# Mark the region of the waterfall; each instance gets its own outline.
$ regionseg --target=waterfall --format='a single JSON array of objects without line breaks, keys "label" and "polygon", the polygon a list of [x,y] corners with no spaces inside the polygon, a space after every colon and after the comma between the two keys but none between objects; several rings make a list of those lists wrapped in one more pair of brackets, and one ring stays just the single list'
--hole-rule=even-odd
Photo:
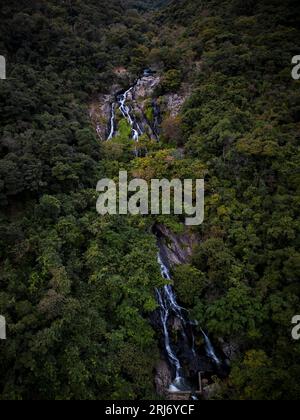
[{"label": "waterfall", "polygon": [[[178,304],[176,295],[172,284],[167,284],[161,289],[156,289],[156,295],[159,306],[160,321],[162,326],[162,330],[165,350],[170,366],[174,368],[175,374],[175,378],[169,388],[169,392],[191,391],[191,387],[187,383],[184,377],[184,370],[180,358],[177,354],[172,342],[170,325],[172,320],[176,319],[180,321],[182,327],[181,332],[184,342],[184,348],[188,349],[191,359],[197,362],[198,358],[196,350],[195,337],[193,331],[193,327],[199,324],[195,321],[188,320],[188,311]],[[134,93],[135,84],[125,92],[116,96],[116,103],[112,103],[110,125],[110,133],[107,140],[111,140],[116,134],[116,106],[118,106],[122,116],[131,125],[131,136],[134,141],[138,142],[140,137],[144,132],[135,117],[131,107],[127,104],[130,94]],[[206,350],[207,355],[217,366],[222,364],[216,355],[211,342],[207,335],[201,330],[205,340]],[[152,103],[154,111],[154,127],[153,132],[159,141],[160,110],[155,100]],[[168,268],[164,262],[160,252],[158,255],[158,263],[160,267],[162,277],[170,283],[172,279]],[[137,148],[136,150],[136,156],[138,156]]]},{"label": "waterfall", "polygon": [[[160,309],[161,321],[163,328],[165,348],[170,363],[175,369],[176,375],[174,380],[169,389],[170,392],[177,392],[191,390],[183,376],[183,369],[180,361],[175,352],[172,348],[171,343],[169,328],[168,324],[171,316],[173,315],[181,321],[183,330],[182,333],[185,340],[188,343],[187,335],[184,329],[186,325],[186,321],[182,312],[185,309],[178,305],[176,296],[173,287],[170,285],[166,285],[162,290],[156,289],[156,292]],[[160,253],[158,256],[158,264],[160,265],[161,273],[163,278],[170,281],[171,279],[169,270],[163,262]],[[192,347],[194,344],[194,336],[193,341]]]},{"label": "waterfall", "polygon": [[160,126],[162,122],[161,113],[161,111],[159,105],[158,105],[156,100],[154,99],[152,102],[153,113],[154,115],[153,128],[153,132],[157,139],[158,140],[159,140],[160,134]]},{"label": "waterfall", "polygon": [[[176,296],[173,287],[170,285],[166,285],[164,290],[166,295],[168,299],[168,301],[173,311],[183,324],[184,325],[186,325],[186,321],[182,313],[185,309],[178,305]],[[171,278],[170,273],[167,267],[163,263],[160,255],[158,255],[158,264],[160,265],[161,271],[162,276],[167,280],[171,281]]]},{"label": "waterfall", "polygon": [[[197,358],[194,332],[192,330],[192,326],[199,324],[195,321],[189,321],[183,312],[188,312],[178,304],[175,292],[173,286],[167,285],[161,290],[156,289],[157,299],[159,304],[160,316],[163,329],[165,348],[169,363],[175,368],[176,374],[175,379],[171,385],[169,390],[172,392],[179,392],[185,390],[190,390],[183,376],[183,369],[180,361],[172,347],[169,328],[169,320],[172,315],[181,321],[182,327],[182,334],[186,343],[190,347],[191,353],[194,358]],[[213,346],[207,334],[201,329],[203,335],[205,340],[205,347],[207,356],[219,367],[222,363],[216,354]],[[158,256],[158,263],[160,267],[162,276],[166,280],[171,281],[170,271],[163,262],[160,253]],[[186,330],[188,324],[191,328],[191,338],[189,341]]]},{"label": "waterfall", "polygon": [[[160,114],[160,109],[155,100],[153,100],[152,104],[154,115],[154,119],[153,128],[151,123],[144,117],[142,123],[135,116],[133,110],[128,103],[132,99],[134,99],[135,90],[140,82],[145,78],[150,77],[152,74],[149,69],[149,72],[144,72],[143,78],[138,80],[127,90],[123,93],[116,95],[116,102],[112,104],[110,123],[108,130],[109,132],[108,141],[113,139],[116,134],[117,129],[116,125],[116,115],[115,108],[118,107],[121,113],[121,115],[129,124],[131,128],[131,137],[137,144],[141,136],[146,132],[147,134],[152,133],[155,139],[159,140],[159,126],[161,121]],[[137,156],[137,150],[136,153]]]},{"label": "waterfall", "polygon": [[[131,127],[131,135],[133,140],[137,143],[139,142],[139,139],[143,132],[139,124],[135,119],[134,115],[131,115],[131,108],[126,104],[128,99],[128,95],[133,91],[134,87],[133,85],[124,93],[118,96],[117,97],[117,102],[119,106],[119,109],[123,117],[123,118],[127,120]],[[116,104],[113,102],[112,107],[110,125],[110,133],[107,140],[112,140],[115,134],[115,121],[116,117],[115,112],[115,108]],[[138,152],[136,147],[135,150],[135,154],[138,158]]]},{"label": "waterfall", "polygon": [[109,141],[110,140],[114,137],[115,127],[115,103],[112,104],[111,113],[110,128],[110,132],[109,136],[107,140]]},{"label": "waterfall", "polygon": [[221,365],[221,361],[220,360],[216,355],[214,348],[209,338],[201,328],[201,331],[204,337],[206,345],[206,351],[209,358],[211,359],[219,366]]},{"label": "waterfall", "polygon": [[170,341],[170,337],[168,327],[168,322],[170,313],[168,303],[164,295],[164,291],[156,289],[156,292],[160,309],[161,318],[161,322],[163,327],[164,335],[165,347],[170,363],[175,367],[176,373],[176,379],[181,377],[180,376],[182,369],[179,359],[176,356],[171,347]]},{"label": "waterfall", "polygon": [[131,127],[132,131],[132,137],[135,142],[139,141],[140,134],[144,134],[143,133],[141,129],[135,119],[134,116],[131,115],[131,111],[130,107],[126,105],[127,99],[128,99],[128,95],[133,91],[134,87],[133,85],[130,89],[129,89],[123,94],[118,97],[119,108],[124,118],[127,120]]}]

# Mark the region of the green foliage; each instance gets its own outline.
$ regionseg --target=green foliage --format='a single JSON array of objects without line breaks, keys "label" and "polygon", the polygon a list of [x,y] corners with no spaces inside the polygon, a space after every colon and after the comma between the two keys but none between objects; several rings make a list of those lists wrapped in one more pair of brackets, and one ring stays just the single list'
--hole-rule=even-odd
[{"label": "green foliage", "polygon": [[0,342],[0,399],[130,399],[154,398],[152,371],[159,356],[155,337],[147,317],[156,307],[154,290],[162,284],[156,260],[156,243],[144,222],[125,218],[101,219],[94,210],[97,197],[95,188],[98,178],[117,175],[119,167],[133,159],[129,125],[121,122],[119,138],[113,143],[100,145],[88,117],[88,101],[98,92],[109,92],[114,81],[113,67],[126,65],[138,73],[145,64],[148,25],[145,19],[118,0],[114,0],[100,6],[98,1],[13,1],[1,6],[0,50],[9,64],[8,79],[1,84],[0,93],[1,108],[0,119],[0,313],[7,318],[9,340]]},{"label": "green foliage", "polygon": [[176,268],[174,274],[174,281],[176,289],[177,290],[179,299],[184,303],[186,307],[190,307],[194,305],[197,301],[198,297],[203,291],[205,287],[206,283],[205,275],[194,267],[187,265],[182,265],[177,267]]},{"label": "green foliage", "polygon": [[180,87],[182,80],[182,76],[180,71],[175,69],[171,69],[166,72],[163,78],[162,83],[162,88],[165,93],[174,92],[178,91]]},{"label": "green foliage", "polygon": [[[180,300],[216,340],[222,338],[239,349],[229,379],[223,384],[220,399],[299,399],[299,345],[291,341],[290,322],[299,307],[300,285],[299,198],[299,92],[290,76],[291,57],[297,53],[299,34],[299,7],[296,1],[185,0],[173,2],[108,1],[100,7],[97,0],[43,1],[11,1],[1,5],[0,51],[9,63],[7,80],[0,83],[0,311],[7,319],[9,339],[0,343],[0,399],[154,399],[153,370],[159,357],[158,340],[147,318],[156,307],[154,289],[164,285],[157,264],[155,238],[150,233],[152,221],[164,223],[175,231],[182,230],[181,218],[159,217],[154,220],[140,217],[98,217],[95,209],[97,180],[103,177],[116,178],[120,169],[127,169],[131,175],[149,180],[153,178],[206,178],[206,212],[204,224],[195,230],[201,239],[190,263],[174,269],[175,288]],[[145,156],[137,159],[132,152],[137,145],[130,141],[130,127],[123,119],[119,126],[119,133],[113,141],[100,144],[88,117],[88,102],[100,93],[108,93],[119,80],[113,71],[115,67],[126,67],[133,81],[145,66],[155,66],[163,76],[161,86],[156,92],[157,96],[173,93],[191,94],[179,116],[163,115],[162,142],[150,142],[145,135],[138,146]],[[155,5],[167,5],[165,11],[142,15]],[[153,123],[153,108],[146,105],[146,117]]]},{"label": "green foliage", "polygon": [[[261,350],[251,350],[246,353],[244,360],[239,364],[235,364],[231,372],[229,384],[230,392],[233,392],[233,398],[243,400],[281,400],[298,399],[299,393],[299,384],[290,373],[292,370],[295,376],[299,370],[298,365],[291,365],[289,372],[284,369],[275,367],[271,359],[267,356],[265,352]],[[288,397],[284,389],[289,389],[289,397]],[[236,390],[243,390],[243,393],[237,393]],[[294,352],[298,352],[294,346]]]},{"label": "green foliage", "polygon": [[[216,338],[221,337],[238,347],[241,357],[235,360],[228,387],[224,389],[223,397],[227,399],[299,399],[298,370],[297,366],[298,350],[291,340],[291,319],[299,307],[300,292],[298,267],[299,241],[299,189],[296,183],[296,167],[299,163],[299,116],[297,112],[300,94],[290,76],[290,61],[296,49],[295,40],[298,36],[299,5],[290,0],[283,5],[280,1],[261,2],[251,1],[205,2],[185,0],[182,4],[172,3],[163,16],[165,21],[185,25],[186,31],[178,42],[178,48],[187,39],[191,45],[201,38],[201,67],[194,77],[193,93],[185,105],[182,118],[187,156],[207,164],[206,183],[206,211],[205,222],[198,230],[202,239],[193,256],[192,265],[205,277],[205,288],[200,287],[195,296],[185,290],[186,278],[182,275],[183,282],[176,281],[176,287],[183,302],[190,302],[193,315]],[[198,12],[206,7],[204,13]]]},{"label": "green foliage", "polygon": [[124,119],[122,119],[119,124],[119,132],[120,140],[126,142],[130,141],[131,133],[131,127],[129,123]]}]

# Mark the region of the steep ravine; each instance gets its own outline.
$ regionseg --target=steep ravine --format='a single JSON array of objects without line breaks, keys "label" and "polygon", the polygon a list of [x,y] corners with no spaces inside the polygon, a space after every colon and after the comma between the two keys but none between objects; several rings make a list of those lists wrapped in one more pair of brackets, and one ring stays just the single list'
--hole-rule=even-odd
[{"label": "steep ravine", "polygon": [[[169,392],[174,393],[182,391],[196,391],[198,384],[198,375],[201,371],[208,378],[214,374],[222,371],[223,362],[220,354],[217,353],[209,338],[203,329],[199,327],[197,322],[190,319],[188,311],[182,307],[178,302],[172,282],[171,271],[175,265],[187,263],[192,254],[194,246],[198,243],[199,239],[195,235],[188,231],[181,235],[176,235],[163,225],[155,225],[152,232],[157,236],[158,256],[158,262],[162,276],[166,281],[165,287],[155,291],[159,308],[151,318],[151,323],[160,336],[160,346],[162,350],[162,360],[157,366],[157,371],[155,381],[158,394],[166,397]],[[92,109],[91,115],[98,134],[101,139],[105,136],[106,141],[111,141],[118,135],[121,122],[125,119],[131,130],[131,137],[135,144],[135,153],[136,157],[140,156],[139,142],[142,137],[150,140],[159,141],[161,115],[159,106],[153,94],[160,81],[160,76],[149,70],[145,70],[143,75],[125,91],[120,90],[114,94],[101,97],[105,101],[98,106],[99,115],[96,119]],[[102,113],[102,121],[106,119],[106,131],[98,120]],[[147,119],[147,109],[152,108],[152,120]],[[201,347],[197,346],[197,341],[202,341]],[[195,336],[200,333],[200,338]]]},{"label": "steep ravine", "polygon": [[[216,375],[222,377],[226,377],[228,370],[225,353],[221,351],[220,345],[216,350],[205,330],[205,326],[200,326],[196,320],[190,319],[189,312],[178,303],[176,295],[172,285],[169,291],[168,289],[166,294],[171,293],[171,305],[169,309],[169,316],[168,323],[174,352],[179,358],[183,372],[183,381],[178,380],[169,385],[170,377],[174,377],[174,365],[172,370],[172,357],[171,360],[171,373],[167,365],[162,361],[157,365],[156,385],[159,393],[168,397],[168,391],[170,390],[174,392],[186,389],[190,389],[194,390],[198,388],[199,371],[202,375],[203,397],[209,397],[214,386],[210,386],[212,376]],[[172,282],[171,275],[172,270],[177,265],[189,263],[195,246],[199,243],[199,238],[189,230],[185,229],[182,234],[176,234],[164,225],[159,224],[154,226],[153,231],[157,238],[157,243],[159,250],[159,263],[162,267],[162,273],[164,277]],[[161,324],[157,313],[154,313],[151,320],[155,329],[158,330]],[[161,347],[164,348],[163,336],[161,339]]]}]

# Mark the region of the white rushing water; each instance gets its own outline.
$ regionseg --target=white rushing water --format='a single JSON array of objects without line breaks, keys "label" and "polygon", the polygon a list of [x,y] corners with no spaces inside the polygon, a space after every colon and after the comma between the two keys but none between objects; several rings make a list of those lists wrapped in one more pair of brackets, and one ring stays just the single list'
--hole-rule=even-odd
[{"label": "white rushing water", "polygon": [[[135,142],[139,142],[139,139],[143,132],[140,126],[132,113],[131,108],[127,104],[129,96],[134,90],[134,85],[127,90],[127,91],[117,97],[119,109],[124,119],[130,124],[132,132],[132,138]],[[116,103],[112,103],[112,108],[110,126],[110,133],[107,139],[109,141],[114,137],[115,133],[116,118],[115,111]]]},{"label": "white rushing water", "polygon": [[163,290],[157,290],[156,291],[159,305],[160,307],[161,322],[163,327],[165,347],[169,360],[175,368],[176,372],[176,379],[180,377],[182,369],[180,362],[175,353],[171,348],[169,331],[168,326],[169,317],[170,313],[167,302],[165,299]]},{"label": "white rushing water", "polygon": [[[178,304],[176,296],[173,286],[167,285],[162,289],[156,291],[157,297],[160,309],[160,315],[163,328],[165,348],[170,364],[175,368],[176,375],[174,380],[169,389],[170,392],[179,392],[185,390],[190,390],[183,375],[183,369],[180,360],[177,356],[176,353],[172,347],[170,331],[170,326],[169,324],[171,316],[174,316],[181,321],[182,329],[182,334],[185,341],[190,347],[193,357],[197,357],[195,342],[195,337],[193,332],[190,332],[191,340],[189,340],[186,330],[188,324],[191,326],[198,323],[194,321],[190,321],[184,316],[183,312],[188,312]],[[205,342],[206,354],[218,367],[222,363],[216,354],[213,346],[209,338],[202,329],[201,329]],[[160,266],[162,277],[171,282],[171,277],[170,272],[166,265],[164,264],[160,255],[158,255],[158,262]]]},{"label": "white rushing water", "polygon": [[115,130],[115,103],[112,104],[111,113],[110,128],[110,132],[109,136],[107,140],[111,140],[114,136]]},{"label": "white rushing water", "polygon": [[[183,376],[183,370],[180,361],[175,352],[172,348],[169,329],[170,316],[174,315],[181,321],[183,329],[182,332],[187,343],[188,339],[184,329],[186,322],[182,313],[183,308],[178,305],[175,293],[173,288],[171,285],[167,285],[162,289],[157,289],[156,291],[160,308],[161,321],[163,328],[165,348],[170,363],[175,369],[176,375],[174,380],[169,389],[170,392],[178,392],[191,389],[186,383],[185,379]],[[171,278],[169,270],[163,262],[161,256],[158,254],[158,262],[160,266],[162,277],[171,282]]]},{"label": "white rushing water", "polygon": [[214,348],[209,338],[201,328],[201,330],[205,340],[206,346],[206,350],[208,357],[214,361],[217,365],[221,365],[221,361],[220,360],[217,356],[215,352]]},{"label": "white rushing water", "polygon": [[[171,284],[167,284],[161,289],[156,289],[157,300],[159,305],[160,318],[164,340],[164,346],[170,365],[174,368],[175,374],[175,378],[168,391],[173,392],[187,391],[191,390],[184,377],[184,370],[172,343],[171,336],[172,329],[171,321],[175,319],[179,320],[182,326],[181,333],[184,340],[184,346],[189,348],[191,357],[195,359],[197,358],[195,339],[192,329],[192,325],[197,325],[197,322],[189,321],[187,315],[188,312],[178,304],[174,289]],[[138,142],[141,135],[143,135],[143,131],[132,111],[131,107],[127,104],[129,100],[132,100],[134,96],[134,85],[122,94],[117,97],[117,102],[112,104],[110,124],[110,132],[107,140],[111,140],[116,134],[117,129],[116,125],[116,107],[118,106],[122,116],[131,125],[131,136],[134,141]],[[222,364],[216,355],[211,342],[207,335],[201,330],[205,340],[207,356],[218,365]],[[162,277],[169,282],[171,282],[171,277],[169,269],[164,263],[160,253],[158,256],[158,263],[160,267]],[[159,112],[156,105],[155,111],[157,120],[159,119],[157,113]],[[136,157],[138,153],[136,149]]]}]

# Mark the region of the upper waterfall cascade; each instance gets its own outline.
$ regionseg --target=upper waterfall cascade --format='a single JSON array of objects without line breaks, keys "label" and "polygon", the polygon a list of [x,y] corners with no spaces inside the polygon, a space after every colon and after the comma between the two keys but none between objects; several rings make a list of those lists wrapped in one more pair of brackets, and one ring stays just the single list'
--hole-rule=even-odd
[{"label": "upper waterfall cascade", "polygon": [[[137,99],[137,97],[142,100],[147,90],[153,91],[159,82],[159,78],[153,76],[150,70],[144,72],[144,75],[139,79],[128,89],[124,92],[116,95],[115,100],[111,105],[111,117],[109,123],[107,141],[112,140],[118,133],[118,118],[125,119],[131,128],[131,137],[137,144],[142,136],[146,135],[151,138],[158,140],[158,134],[157,126],[160,120],[160,110],[155,101],[152,102],[154,121],[150,122],[145,115]],[[117,114],[117,110],[119,110],[119,117]],[[136,148],[136,155],[137,153],[137,146]]]}]

